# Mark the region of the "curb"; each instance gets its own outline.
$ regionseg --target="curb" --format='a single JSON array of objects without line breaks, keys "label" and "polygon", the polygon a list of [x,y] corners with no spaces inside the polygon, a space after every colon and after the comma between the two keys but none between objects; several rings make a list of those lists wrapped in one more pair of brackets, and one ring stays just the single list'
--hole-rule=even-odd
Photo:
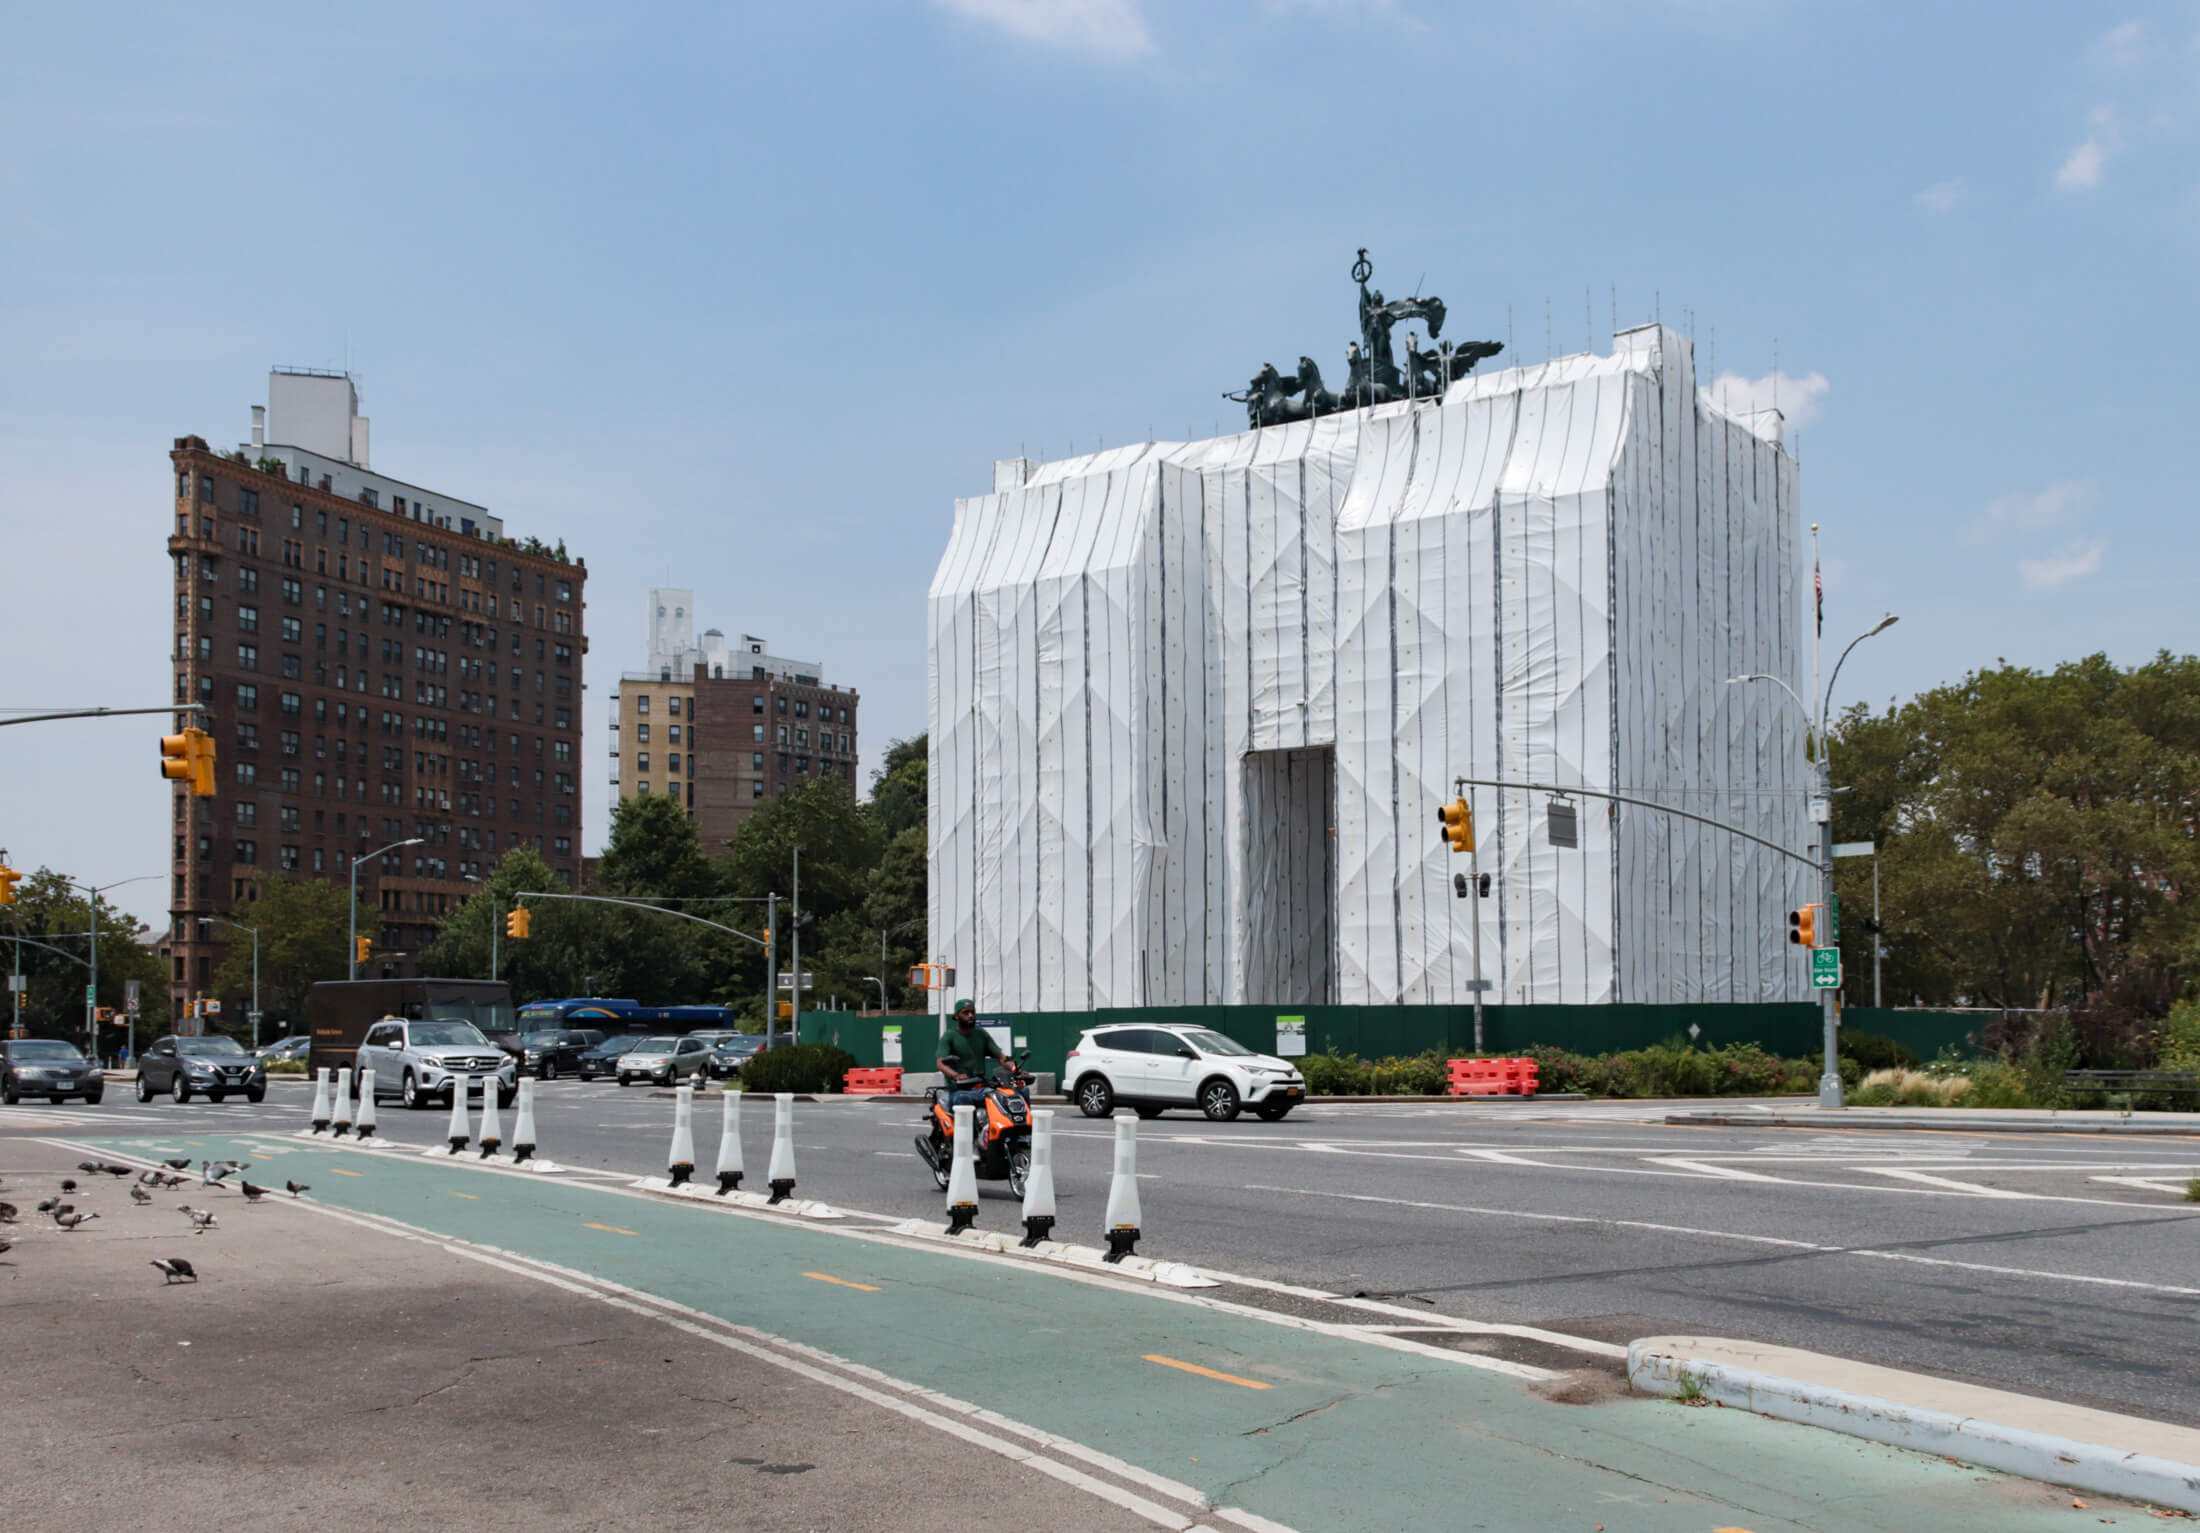
[{"label": "curb", "polygon": [[[2012,1120],[1979,1116],[1947,1118],[1856,1118],[1831,1112],[1822,1115],[1800,1116],[1777,1114],[1705,1113],[1668,1114],[1662,1121],[1669,1126],[1694,1126],[1811,1128],[1838,1132],[1901,1131],[1940,1131],[1964,1133],[2024,1133],[2194,1137],[2200,1128],[2190,1125],[2157,1125],[2117,1121],[2055,1120]],[[1978,1113],[1982,1110],[1946,1109],[1950,1114]]]},{"label": "curb", "polygon": [[1717,1360],[1697,1359],[1647,1338],[1629,1344],[1626,1363],[1629,1385],[1639,1391],[1672,1397],[1682,1394],[1684,1377],[1714,1403],[2059,1485],[2200,1514],[2200,1467],[1952,1412],[1925,1409],[1816,1383],[1776,1376]]}]

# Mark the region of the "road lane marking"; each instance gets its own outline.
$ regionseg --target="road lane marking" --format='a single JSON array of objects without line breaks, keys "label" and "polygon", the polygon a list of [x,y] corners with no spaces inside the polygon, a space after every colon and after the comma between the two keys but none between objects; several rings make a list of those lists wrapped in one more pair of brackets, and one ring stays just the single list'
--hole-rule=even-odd
[{"label": "road lane marking", "polygon": [[1786,1185],[1787,1179],[1710,1163],[1704,1160],[1675,1157],[1652,1157],[1652,1163],[1691,1172],[1718,1179],[1767,1183]]},{"label": "road lane marking", "polygon": [[637,1232],[619,1227],[601,1223],[587,1222],[584,1227],[633,1237]]},{"label": "road lane marking", "polygon": [[1870,1174],[1900,1179],[1971,1194],[1980,1197],[2000,1199],[2032,1200],[2036,1195],[1935,1176],[1917,1170],[1867,1166],[1850,1168]]},{"label": "road lane marking", "polygon": [[[2142,1281],[1962,1261],[1870,1247],[1853,1247],[1636,1220],[1456,1205],[1369,1195],[1248,1184],[1243,1191],[1279,1193],[1538,1222],[1605,1226],[1772,1247],[1804,1254],[1860,1257],[2000,1275],[2149,1292],[2179,1297],[2200,1298],[2200,1288],[2150,1283]],[[2142,1212],[2160,1212],[2152,1207],[2119,1200],[2112,1206]],[[2011,1231],[2007,1239],[2023,1239],[2031,1232]],[[2045,1201],[2106,1202],[2110,1200],[2053,1199]],[[1563,1273],[1545,1280],[1554,1283],[1568,1281]]]},{"label": "road lane marking", "polygon": [[338,1174],[353,1177],[362,1177],[366,1174],[359,1172],[341,1168],[329,1167],[328,1170],[333,1174]]},{"label": "road lane marking", "polygon": [[448,1195],[453,1197],[477,1201],[481,1200],[478,1195],[454,1191],[450,1191]]},{"label": "road lane marking", "polygon": [[1272,1387],[1269,1383],[1250,1379],[1207,1368],[1203,1366],[1157,1354],[1143,1354],[1143,1360],[1208,1378],[1255,1390],[1265,1390]]},{"label": "road lane marking", "polygon": [[880,1286],[857,1282],[818,1272],[806,1271],[802,1275],[808,1278],[830,1284],[868,1292],[878,1292],[883,1291]]}]

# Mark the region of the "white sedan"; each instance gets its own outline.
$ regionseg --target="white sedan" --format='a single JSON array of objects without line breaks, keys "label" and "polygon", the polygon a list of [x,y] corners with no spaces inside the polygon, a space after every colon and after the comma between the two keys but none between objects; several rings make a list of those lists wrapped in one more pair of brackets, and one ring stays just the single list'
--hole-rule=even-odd
[{"label": "white sedan", "polygon": [[1144,1023],[1115,1025],[1085,1030],[1065,1057],[1063,1076],[1073,1100],[1087,1117],[1107,1117],[1117,1105],[1130,1106],[1145,1118],[1171,1107],[1196,1108],[1212,1121],[1233,1121],[1247,1106],[1265,1121],[1280,1121],[1305,1094],[1305,1081],[1298,1069],[1280,1058],[1257,1053],[1223,1034],[1198,1026]]}]

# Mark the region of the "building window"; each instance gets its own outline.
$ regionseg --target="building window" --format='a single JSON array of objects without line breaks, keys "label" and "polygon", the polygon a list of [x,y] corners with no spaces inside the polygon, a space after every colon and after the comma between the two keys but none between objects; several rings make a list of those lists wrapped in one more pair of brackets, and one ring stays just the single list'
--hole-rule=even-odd
[{"label": "building window", "polygon": [[798,700],[795,704],[794,712],[796,717],[805,718],[809,716],[809,706],[807,702]]},{"label": "building window", "polygon": [[752,725],[753,738],[757,743],[766,740],[766,726],[760,722]]},{"label": "building window", "polygon": [[[682,732],[681,726],[672,724],[669,728],[669,743],[680,744]],[[674,699],[675,705],[678,699]]]},{"label": "building window", "polygon": [[239,802],[235,807],[235,824],[241,828],[251,828],[256,826],[256,816],[257,804],[249,802]]},{"label": "building window", "polygon": [[650,706],[651,699],[647,693],[636,696],[636,715],[645,716],[651,712]]},{"label": "building window", "polygon": [[782,715],[786,714],[788,710],[788,699],[783,696],[776,698],[776,708],[778,713]]},{"label": "building window", "polygon": [[240,668],[256,669],[258,652],[256,645],[240,644],[237,648],[237,663]]},{"label": "building window", "polygon": [[682,700],[679,696],[668,697],[668,713],[675,717],[680,716],[682,710],[681,706]]},{"label": "building window", "polygon": [[765,703],[762,694],[756,694],[751,697],[752,712],[760,714],[765,712]]},{"label": "building window", "polygon": [[650,758],[648,752],[641,752],[636,755],[636,771],[641,772],[646,772],[650,770]]},{"label": "building window", "polygon": [[651,727],[648,723],[637,724],[635,731],[635,738],[638,744],[649,744]]},{"label": "building window", "polygon": [[249,684],[237,684],[236,689],[236,702],[239,709],[257,710],[257,687]]},{"label": "building window", "polygon": [[637,796],[647,796],[651,790],[650,785],[646,780],[636,782],[635,789]]},{"label": "building window", "polygon": [[680,775],[682,771],[681,760],[681,754],[677,752],[668,754],[668,772],[673,775]]},{"label": "building window", "polygon": [[299,848],[294,845],[286,844],[280,847],[279,862],[281,868],[287,870],[296,870],[299,865]]},{"label": "building window", "polygon": [[764,757],[762,753],[752,753],[752,770],[761,772],[764,767]]},{"label": "building window", "polygon": [[240,839],[234,843],[234,861],[243,864],[255,864],[257,857],[257,846],[254,840]]},{"label": "building window", "polygon": [[256,633],[258,629],[258,613],[255,606],[241,605],[237,609],[237,624],[241,632]]},{"label": "building window", "polygon": [[765,786],[761,779],[752,779],[751,785],[752,791],[752,799],[760,799],[764,796]]}]

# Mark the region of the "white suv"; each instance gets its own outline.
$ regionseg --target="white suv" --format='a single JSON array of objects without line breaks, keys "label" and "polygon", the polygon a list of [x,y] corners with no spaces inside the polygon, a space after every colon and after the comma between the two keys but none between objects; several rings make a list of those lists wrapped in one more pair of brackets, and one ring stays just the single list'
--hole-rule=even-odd
[{"label": "white suv", "polygon": [[1085,1030],[1065,1058],[1063,1076],[1078,1107],[1087,1117],[1107,1117],[1118,1104],[1133,1107],[1141,1117],[1151,1117],[1170,1107],[1195,1107],[1213,1121],[1231,1121],[1247,1106],[1265,1121],[1280,1121],[1306,1093],[1301,1072],[1282,1059],[1256,1053],[1218,1032],[1193,1025],[1123,1024]]}]

